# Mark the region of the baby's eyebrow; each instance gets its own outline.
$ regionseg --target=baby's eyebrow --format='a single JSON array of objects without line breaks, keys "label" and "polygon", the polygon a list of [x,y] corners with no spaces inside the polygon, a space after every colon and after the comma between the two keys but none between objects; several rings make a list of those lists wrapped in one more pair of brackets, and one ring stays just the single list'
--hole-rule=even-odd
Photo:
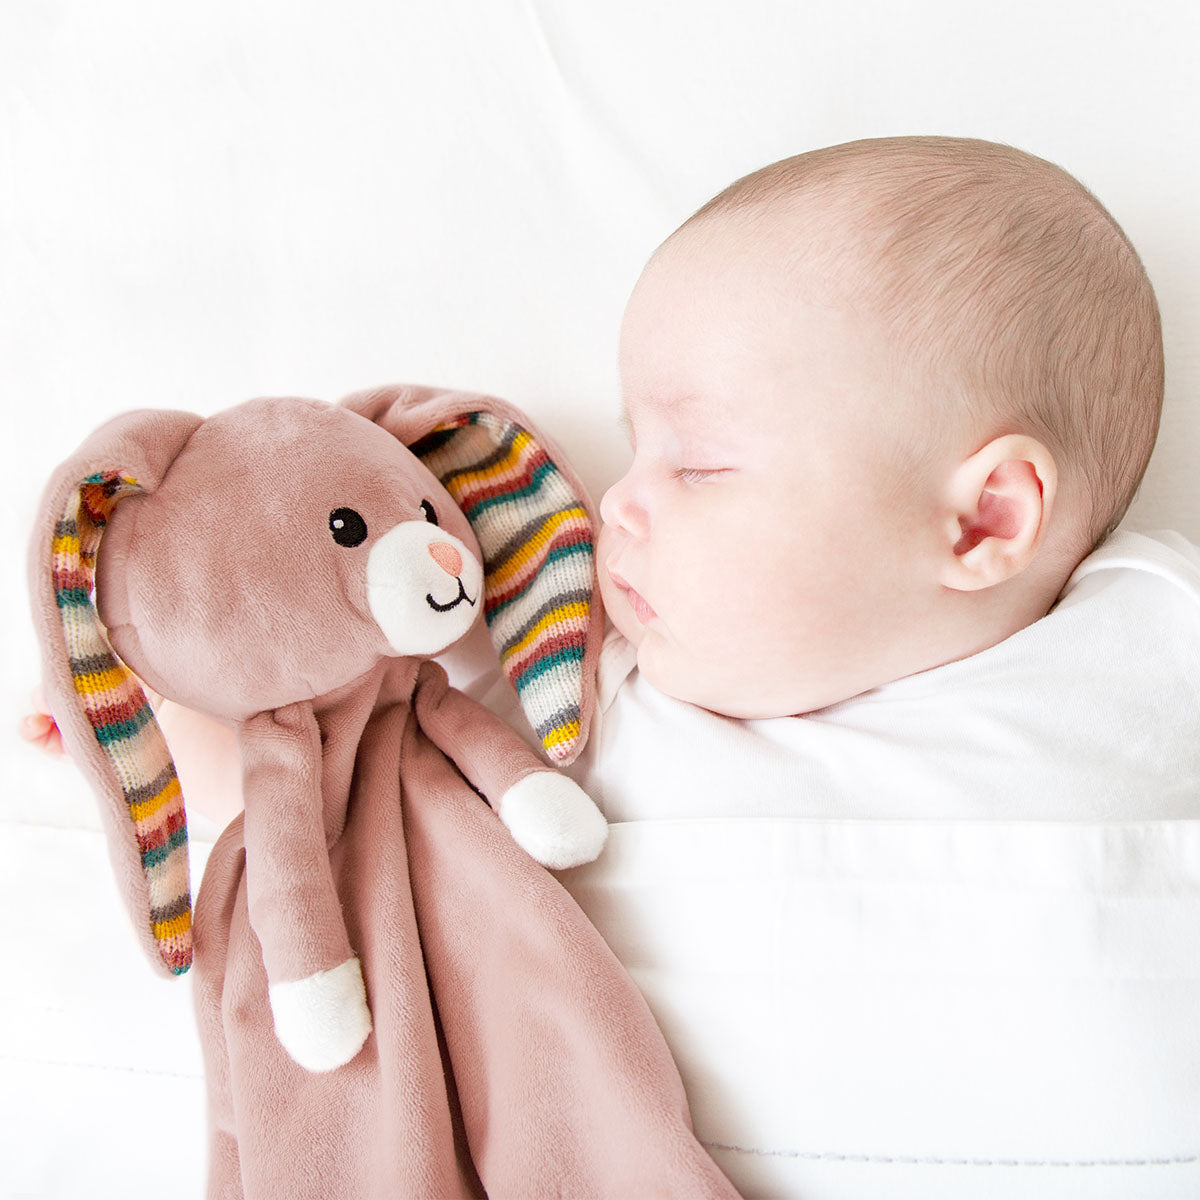
[{"label": "baby's eyebrow", "polygon": [[[677,416],[682,409],[689,404],[691,397],[687,395],[677,398],[666,398],[660,395],[652,393],[639,397],[639,403],[642,407],[667,416]],[[622,399],[618,423],[619,427],[632,439],[632,423],[627,402]]]}]

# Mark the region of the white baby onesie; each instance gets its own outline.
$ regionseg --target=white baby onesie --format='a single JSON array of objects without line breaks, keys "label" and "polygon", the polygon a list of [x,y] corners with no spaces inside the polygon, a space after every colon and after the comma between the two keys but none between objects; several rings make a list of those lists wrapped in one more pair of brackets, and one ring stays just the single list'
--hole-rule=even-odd
[{"label": "white baby onesie", "polygon": [[741,816],[860,818],[1121,819],[1200,817],[1200,737],[1196,728],[1200,689],[1200,552],[1178,535],[1120,533],[1079,566],[1051,614],[985,652],[887,685],[805,717],[746,721],[725,718],[661,695],[636,672],[636,650],[618,634],[611,633],[601,657],[598,685],[600,714],[575,775],[612,821]]},{"label": "white baby onesie", "polygon": [[562,878],[643,990],[680,1065],[698,1133],[743,1195],[813,1198],[1200,1197],[1200,553],[1177,535],[1120,534],[1082,563],[1050,615],[994,648],[801,718],[735,722],[662,696],[638,677],[630,645],[612,635],[601,658],[600,709],[588,751],[573,771],[613,822],[599,861]]}]

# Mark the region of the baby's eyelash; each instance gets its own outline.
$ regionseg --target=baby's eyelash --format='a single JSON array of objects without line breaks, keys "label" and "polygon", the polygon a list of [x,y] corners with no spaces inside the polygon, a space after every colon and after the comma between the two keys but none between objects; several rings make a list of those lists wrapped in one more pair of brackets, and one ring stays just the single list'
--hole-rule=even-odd
[{"label": "baby's eyelash", "polygon": [[673,478],[689,483],[699,482],[712,476],[722,473],[725,469],[678,468],[671,473]]}]

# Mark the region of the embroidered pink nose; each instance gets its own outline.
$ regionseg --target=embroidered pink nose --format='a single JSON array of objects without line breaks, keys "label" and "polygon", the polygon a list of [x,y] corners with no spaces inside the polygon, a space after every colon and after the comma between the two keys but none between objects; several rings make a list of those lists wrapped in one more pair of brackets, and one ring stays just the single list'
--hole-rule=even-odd
[{"label": "embroidered pink nose", "polygon": [[448,543],[435,542],[429,545],[429,552],[437,564],[450,575],[456,577],[460,575],[462,570],[462,558],[458,550]]}]

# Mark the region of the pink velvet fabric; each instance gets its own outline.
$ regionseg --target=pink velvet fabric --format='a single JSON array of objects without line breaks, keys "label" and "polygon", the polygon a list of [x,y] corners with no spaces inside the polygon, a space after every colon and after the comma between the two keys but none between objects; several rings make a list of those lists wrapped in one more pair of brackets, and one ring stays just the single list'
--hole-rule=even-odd
[{"label": "pink velvet fabric", "polygon": [[[140,488],[102,517],[94,595],[110,643],[135,675],[169,698],[237,725],[244,764],[245,814],[232,823],[211,854],[194,910],[195,988],[211,1103],[211,1196],[261,1198],[490,1197],[733,1197],[733,1190],[693,1136],[683,1088],[662,1037],[636,987],[560,884],[516,845],[492,808],[516,782],[547,767],[507,725],[448,686],[440,666],[393,655],[371,613],[365,562],[370,540],[347,547],[331,538],[331,512],[350,505],[378,532],[422,519],[422,502],[431,500],[443,527],[474,553],[474,534],[444,488],[399,440],[461,411],[500,406],[486,398],[395,387],[364,394],[342,408],[303,400],[256,400],[205,420],[182,413],[129,413],[99,429],[51,479],[31,545],[30,580],[47,696],[67,747],[96,790],[119,884],[148,959],[163,971],[146,866],[131,818],[145,800],[120,772],[166,753],[151,720],[109,755],[99,748],[117,718],[84,710],[83,692],[103,697],[112,671],[73,663],[64,611],[79,616],[88,564],[76,563],[75,599],[63,609],[64,518],[85,479],[114,472],[136,478]],[[353,956],[361,960],[373,1030],[351,1061],[323,1074],[297,1066],[276,1037],[268,989],[344,965]],[[585,671],[581,719],[586,727],[592,681]]]},{"label": "pink velvet fabric", "polygon": [[261,952],[248,921],[243,823],[235,820],[212,852],[196,910],[197,1000],[212,1099],[212,1196],[299,1197],[732,1197],[735,1193],[692,1134],[686,1100],[670,1054],[637,988],[558,881],[516,846],[499,820],[422,730],[414,712],[448,706],[454,721],[469,715],[491,792],[541,765],[531,752],[516,748],[496,719],[447,687],[441,668],[427,664],[414,679],[408,664],[396,664],[372,678],[373,705],[356,695],[317,713],[325,741],[326,816],[333,876],[351,942],[362,958],[375,1029],[354,1061],[330,1074],[313,1075],[294,1064],[273,1036]]}]

